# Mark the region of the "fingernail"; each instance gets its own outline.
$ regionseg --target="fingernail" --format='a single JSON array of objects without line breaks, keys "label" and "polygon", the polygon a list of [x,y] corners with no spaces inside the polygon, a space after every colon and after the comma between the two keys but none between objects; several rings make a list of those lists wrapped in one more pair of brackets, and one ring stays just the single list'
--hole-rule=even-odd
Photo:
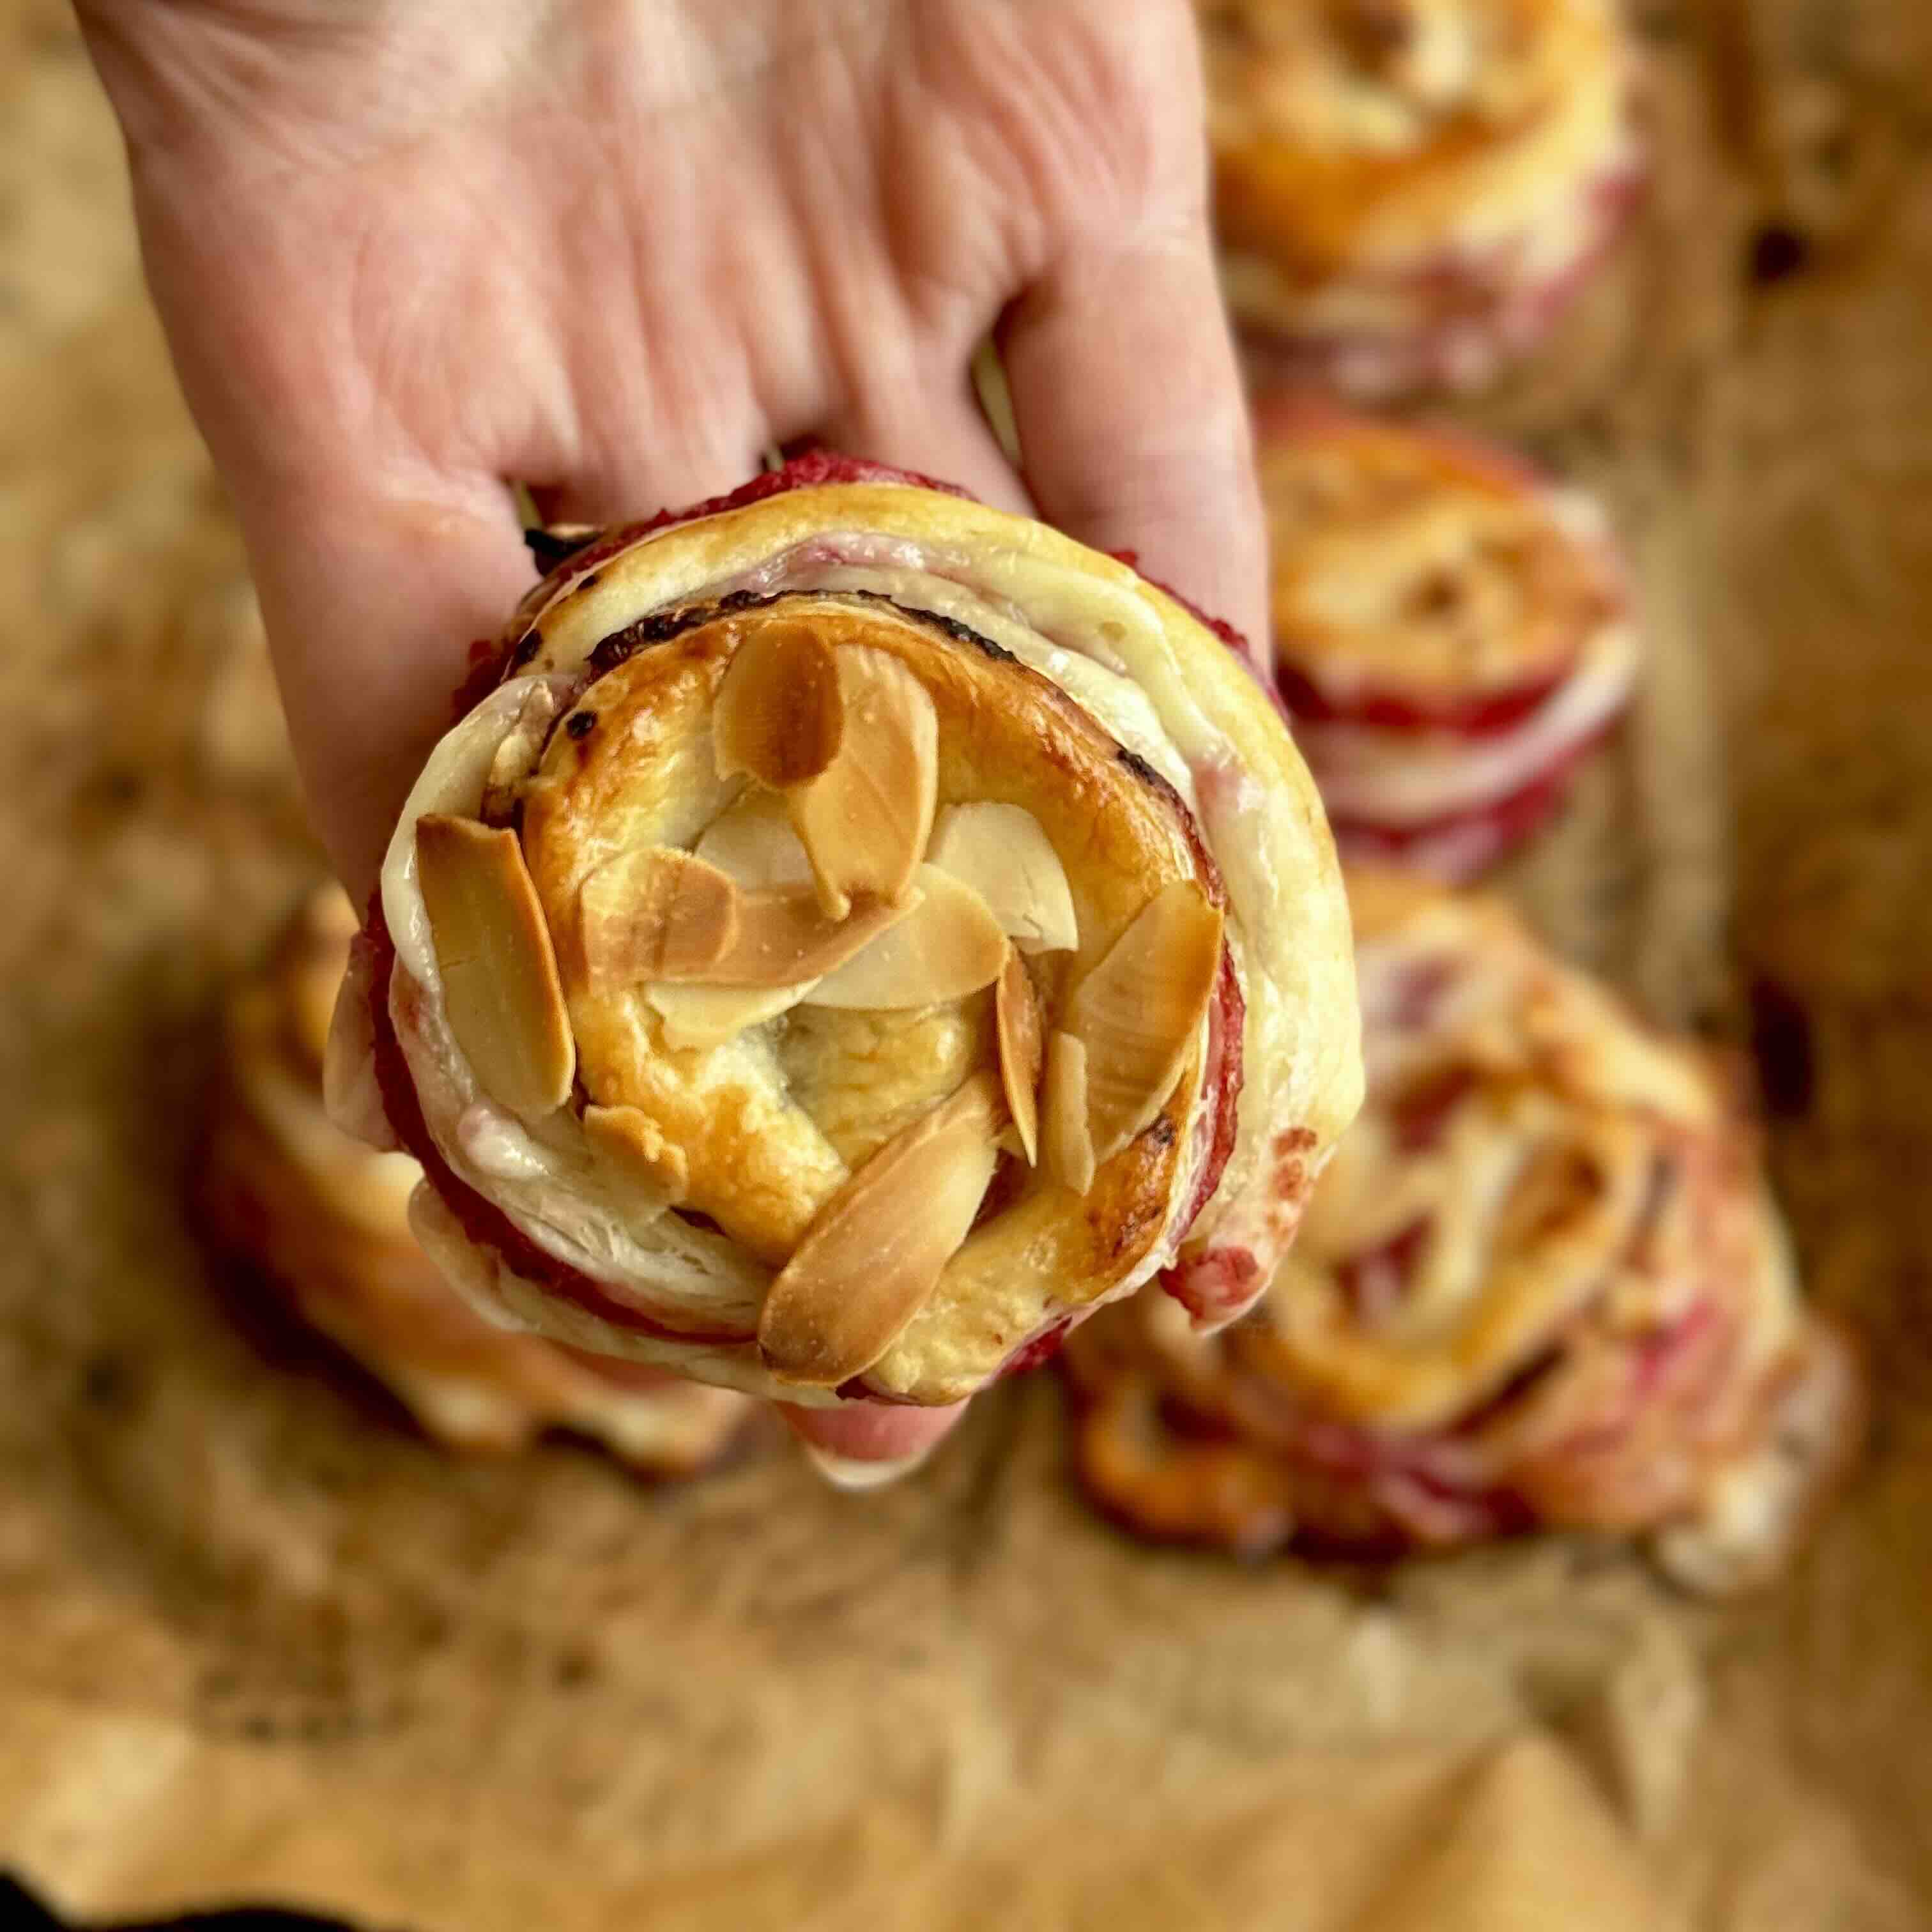
[{"label": "fingernail", "polygon": [[907,1456],[890,1459],[861,1460],[846,1457],[808,1442],[800,1442],[805,1455],[827,1484],[837,1489],[848,1492],[862,1492],[884,1488],[916,1472],[928,1459],[934,1445],[929,1444]]}]

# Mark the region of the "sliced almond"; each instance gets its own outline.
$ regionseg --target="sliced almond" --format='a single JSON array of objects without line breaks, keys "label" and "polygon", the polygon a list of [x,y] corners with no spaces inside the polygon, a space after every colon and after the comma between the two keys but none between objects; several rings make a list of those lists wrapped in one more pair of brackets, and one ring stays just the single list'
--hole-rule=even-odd
[{"label": "sliced almond", "polygon": [[715,866],[674,848],[643,845],[621,853],[592,872],[580,886],[578,902],[580,938],[590,988],[598,993],[645,981],[702,976],[728,952],[740,935],[740,892],[732,878]]},{"label": "sliced almond", "polygon": [[1066,1032],[1056,1030],[1048,1041],[1046,1055],[1041,1154],[1042,1165],[1052,1177],[1083,1197],[1092,1186],[1097,1163],[1089,1124],[1086,1048],[1080,1040]]},{"label": "sliced almond", "polygon": [[514,680],[493,691],[433,748],[402,808],[384,859],[380,881],[384,914],[401,966],[422,984],[429,986],[436,980],[434,953],[418,907],[416,875],[416,827],[422,818],[434,813],[476,818],[492,764],[503,736],[512,730],[530,691],[537,683],[557,682],[548,676]]},{"label": "sliced almond", "polygon": [[803,1386],[836,1387],[877,1361],[931,1296],[946,1265],[970,1232],[994,1171],[1004,1114],[998,1081],[989,1070],[974,1075],[946,1100],[885,1144],[823,1208],[767,1293],[758,1324],[758,1342],[765,1360],[780,1376]]},{"label": "sliced almond", "polygon": [[482,793],[479,816],[494,826],[507,824],[514,812],[520,788],[535,770],[558,711],[558,698],[548,684],[536,683],[525,694],[511,728],[499,745],[491,760]]},{"label": "sliced almond", "polygon": [[809,996],[811,1004],[851,1010],[884,1010],[914,1009],[964,998],[995,982],[1010,950],[1006,938],[982,899],[961,881],[934,867],[921,867],[916,876],[914,909],[838,970],[827,975]]},{"label": "sliced almond", "polygon": [[1066,1005],[1064,1024],[1085,1048],[1089,1124],[1096,1160],[1104,1164],[1152,1121],[1174,1085],[1205,1013],[1220,966],[1223,916],[1192,881],[1176,880],[1156,894],[1081,983]]},{"label": "sliced almond", "polygon": [[812,882],[811,862],[791,825],[784,799],[774,794],[752,788],[714,820],[695,842],[694,855],[729,874],[742,889],[754,890]]},{"label": "sliced almond", "polygon": [[985,800],[950,806],[939,817],[932,838],[928,860],[973,887],[985,899],[1006,933],[1024,952],[1075,950],[1078,944],[1078,922],[1067,877],[1054,848],[1034,814],[1016,805]]},{"label": "sliced almond", "polygon": [[905,891],[927,848],[936,804],[938,727],[934,702],[916,675],[892,654],[870,646],[848,646],[836,652],[845,725],[838,754],[820,775],[785,794],[792,822],[809,857],[824,910],[842,918],[856,895],[894,900]]},{"label": "sliced almond", "polygon": [[686,984],[650,986],[644,991],[645,1000],[661,1016],[663,1044],[670,1049],[707,1049],[725,1045],[742,1032],[782,1014],[808,996],[818,982],[808,980],[800,984],[768,989]]},{"label": "sliced almond", "polygon": [[608,1108],[593,1106],[586,1108],[582,1120],[586,1140],[599,1160],[614,1171],[645,1203],[658,1207],[670,1206],[685,1198],[688,1184],[688,1163],[682,1148],[667,1140],[658,1124],[639,1108],[626,1105]]},{"label": "sliced almond", "polygon": [[514,834],[464,819],[432,813],[416,821],[416,843],[418,877],[452,1030],[482,1086],[490,1097],[521,1118],[534,1118],[553,1112],[568,1098],[576,1055],[550,938]]},{"label": "sliced almond", "polygon": [[1042,1019],[1040,998],[1019,952],[1010,950],[998,981],[995,1001],[996,1031],[1002,1088],[1027,1161],[1030,1166],[1037,1162],[1038,1093],[1043,1059]]},{"label": "sliced almond", "polygon": [[713,715],[713,746],[718,775],[722,779],[744,772],[764,785],[782,789],[818,777],[838,757],[844,734],[845,716],[836,655],[809,625],[796,620],[770,620],[756,626],[738,646],[718,686]]},{"label": "sliced almond", "polygon": [[740,893],[737,896],[738,924],[730,946],[720,957],[700,968],[684,970],[667,970],[657,976],[670,982],[694,982],[710,987],[793,989],[805,981],[820,980],[854,958],[897,923],[916,914],[922,901],[915,891],[896,904],[869,901],[856,906],[848,917],[836,920],[826,917],[812,886],[791,886]]}]

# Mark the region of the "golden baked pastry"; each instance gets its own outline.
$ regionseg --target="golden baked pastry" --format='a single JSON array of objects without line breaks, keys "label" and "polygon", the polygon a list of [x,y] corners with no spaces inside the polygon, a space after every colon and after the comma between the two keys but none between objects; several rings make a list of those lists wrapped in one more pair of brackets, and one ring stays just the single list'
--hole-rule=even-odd
[{"label": "golden baked pastry", "polygon": [[1412,867],[1450,882],[1465,882],[1531,834],[1561,802],[1571,770],[1615,724],[1628,700],[1640,652],[1624,573],[1600,508],[1582,491],[1552,484],[1519,459],[1446,430],[1408,428],[1351,412],[1305,391],[1276,388],[1257,399],[1258,463],[1270,528],[1274,639],[1279,682],[1345,859]]},{"label": "golden baked pastry", "polygon": [[1286,364],[1361,396],[1480,383],[1544,336],[1606,252],[1637,201],[1644,176],[1631,116],[1632,59],[1614,0],[1200,0],[1215,169],[1216,216],[1230,302],[1238,322]]},{"label": "golden baked pastry", "polygon": [[817,454],[686,514],[608,533],[567,556],[522,604],[406,803],[338,1019],[338,1117],[380,1136],[386,1121],[428,1169],[411,1213],[426,1246],[478,1305],[562,1340],[796,1402],[956,1401],[1045,1350],[1073,1320],[1158,1275],[1204,1323],[1227,1320],[1252,1300],[1292,1234],[1310,1184],[1359,1098],[1358,1030],[1344,899],[1318,800],[1270,699],[1240,657],[1172,596],[1055,532],[900,473]]},{"label": "golden baked pastry", "polygon": [[490,1324],[452,1292],[408,1232],[407,1202],[422,1171],[406,1153],[374,1150],[332,1126],[323,1110],[321,1076],[329,1020],[358,923],[347,899],[332,886],[315,892],[290,926],[264,973],[236,990],[226,1015],[224,1064],[197,1189],[205,1219],[220,1245],[248,1264],[304,1318],[393,1391],[430,1436],[458,1450],[518,1449],[547,1428],[567,1429],[596,1439],[633,1467],[655,1475],[689,1473],[715,1459],[739,1430],[749,1406],[743,1397],[640,1365],[601,1360]]},{"label": "golden baked pastry", "polygon": [[1352,876],[1370,1095],[1310,1206],[1299,1241],[1250,1318],[1214,1339],[1190,1336],[1145,1297],[1075,1337],[1067,1360],[1081,1401],[1079,1469],[1102,1505],[1148,1532],[1258,1551],[1292,1539],[1361,1549],[1438,1548],[1546,1525],[1657,1533],[1654,1548],[1682,1581],[1711,1591],[1756,1581],[1781,1559],[1853,1454],[1862,1426],[1862,1378],[1844,1335],[1802,1306],[1785,1238],[1758,1170],[1754,1142],[1720,1065],[1700,1048],[1651,1034],[1598,986],[1549,958],[1500,902],[1458,896],[1401,874]]}]

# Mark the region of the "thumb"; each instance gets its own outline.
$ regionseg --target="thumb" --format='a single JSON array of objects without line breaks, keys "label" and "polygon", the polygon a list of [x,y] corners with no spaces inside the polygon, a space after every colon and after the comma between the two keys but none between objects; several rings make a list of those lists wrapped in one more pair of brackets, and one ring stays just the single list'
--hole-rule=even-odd
[{"label": "thumb", "polygon": [[356,488],[265,495],[242,504],[242,519],[299,767],[315,821],[342,879],[359,906],[373,888],[396,817],[430,749],[454,722],[453,700],[470,668],[472,644],[494,636],[534,574],[508,493],[491,477],[464,482],[441,479],[382,492]]},{"label": "thumb", "polygon": [[1103,551],[1133,550],[1141,568],[1241,632],[1262,662],[1267,640],[1264,526],[1253,466],[1253,444],[1236,358],[1221,306],[1205,226],[1191,223],[1178,234],[1076,253],[1050,270],[1006,314],[1000,337],[1029,487],[1046,518]]}]

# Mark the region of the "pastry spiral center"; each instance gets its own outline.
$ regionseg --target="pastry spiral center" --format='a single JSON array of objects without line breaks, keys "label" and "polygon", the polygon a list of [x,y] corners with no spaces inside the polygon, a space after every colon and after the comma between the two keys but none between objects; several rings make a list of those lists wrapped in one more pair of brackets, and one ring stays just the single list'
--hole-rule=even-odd
[{"label": "pastry spiral center", "polygon": [[[608,664],[558,722],[517,800],[522,851],[554,945],[588,1127],[622,1137],[674,1181],[680,1210],[706,1216],[775,1268],[836,1222],[867,1176],[901,1158],[960,1162],[979,1179],[953,1237],[1070,1180],[1078,1189],[1150,1124],[1192,1065],[1220,955],[1220,914],[1204,890],[1175,800],[1063,692],[969,631],[868,596],[800,593],[704,612]],[[1078,1089],[1059,1100],[1046,1064],[1058,1037],[1085,1054]],[[1085,1171],[1050,1153],[1056,1122],[1089,1156]],[[886,1204],[901,1220],[922,1211],[916,1197]]]}]

